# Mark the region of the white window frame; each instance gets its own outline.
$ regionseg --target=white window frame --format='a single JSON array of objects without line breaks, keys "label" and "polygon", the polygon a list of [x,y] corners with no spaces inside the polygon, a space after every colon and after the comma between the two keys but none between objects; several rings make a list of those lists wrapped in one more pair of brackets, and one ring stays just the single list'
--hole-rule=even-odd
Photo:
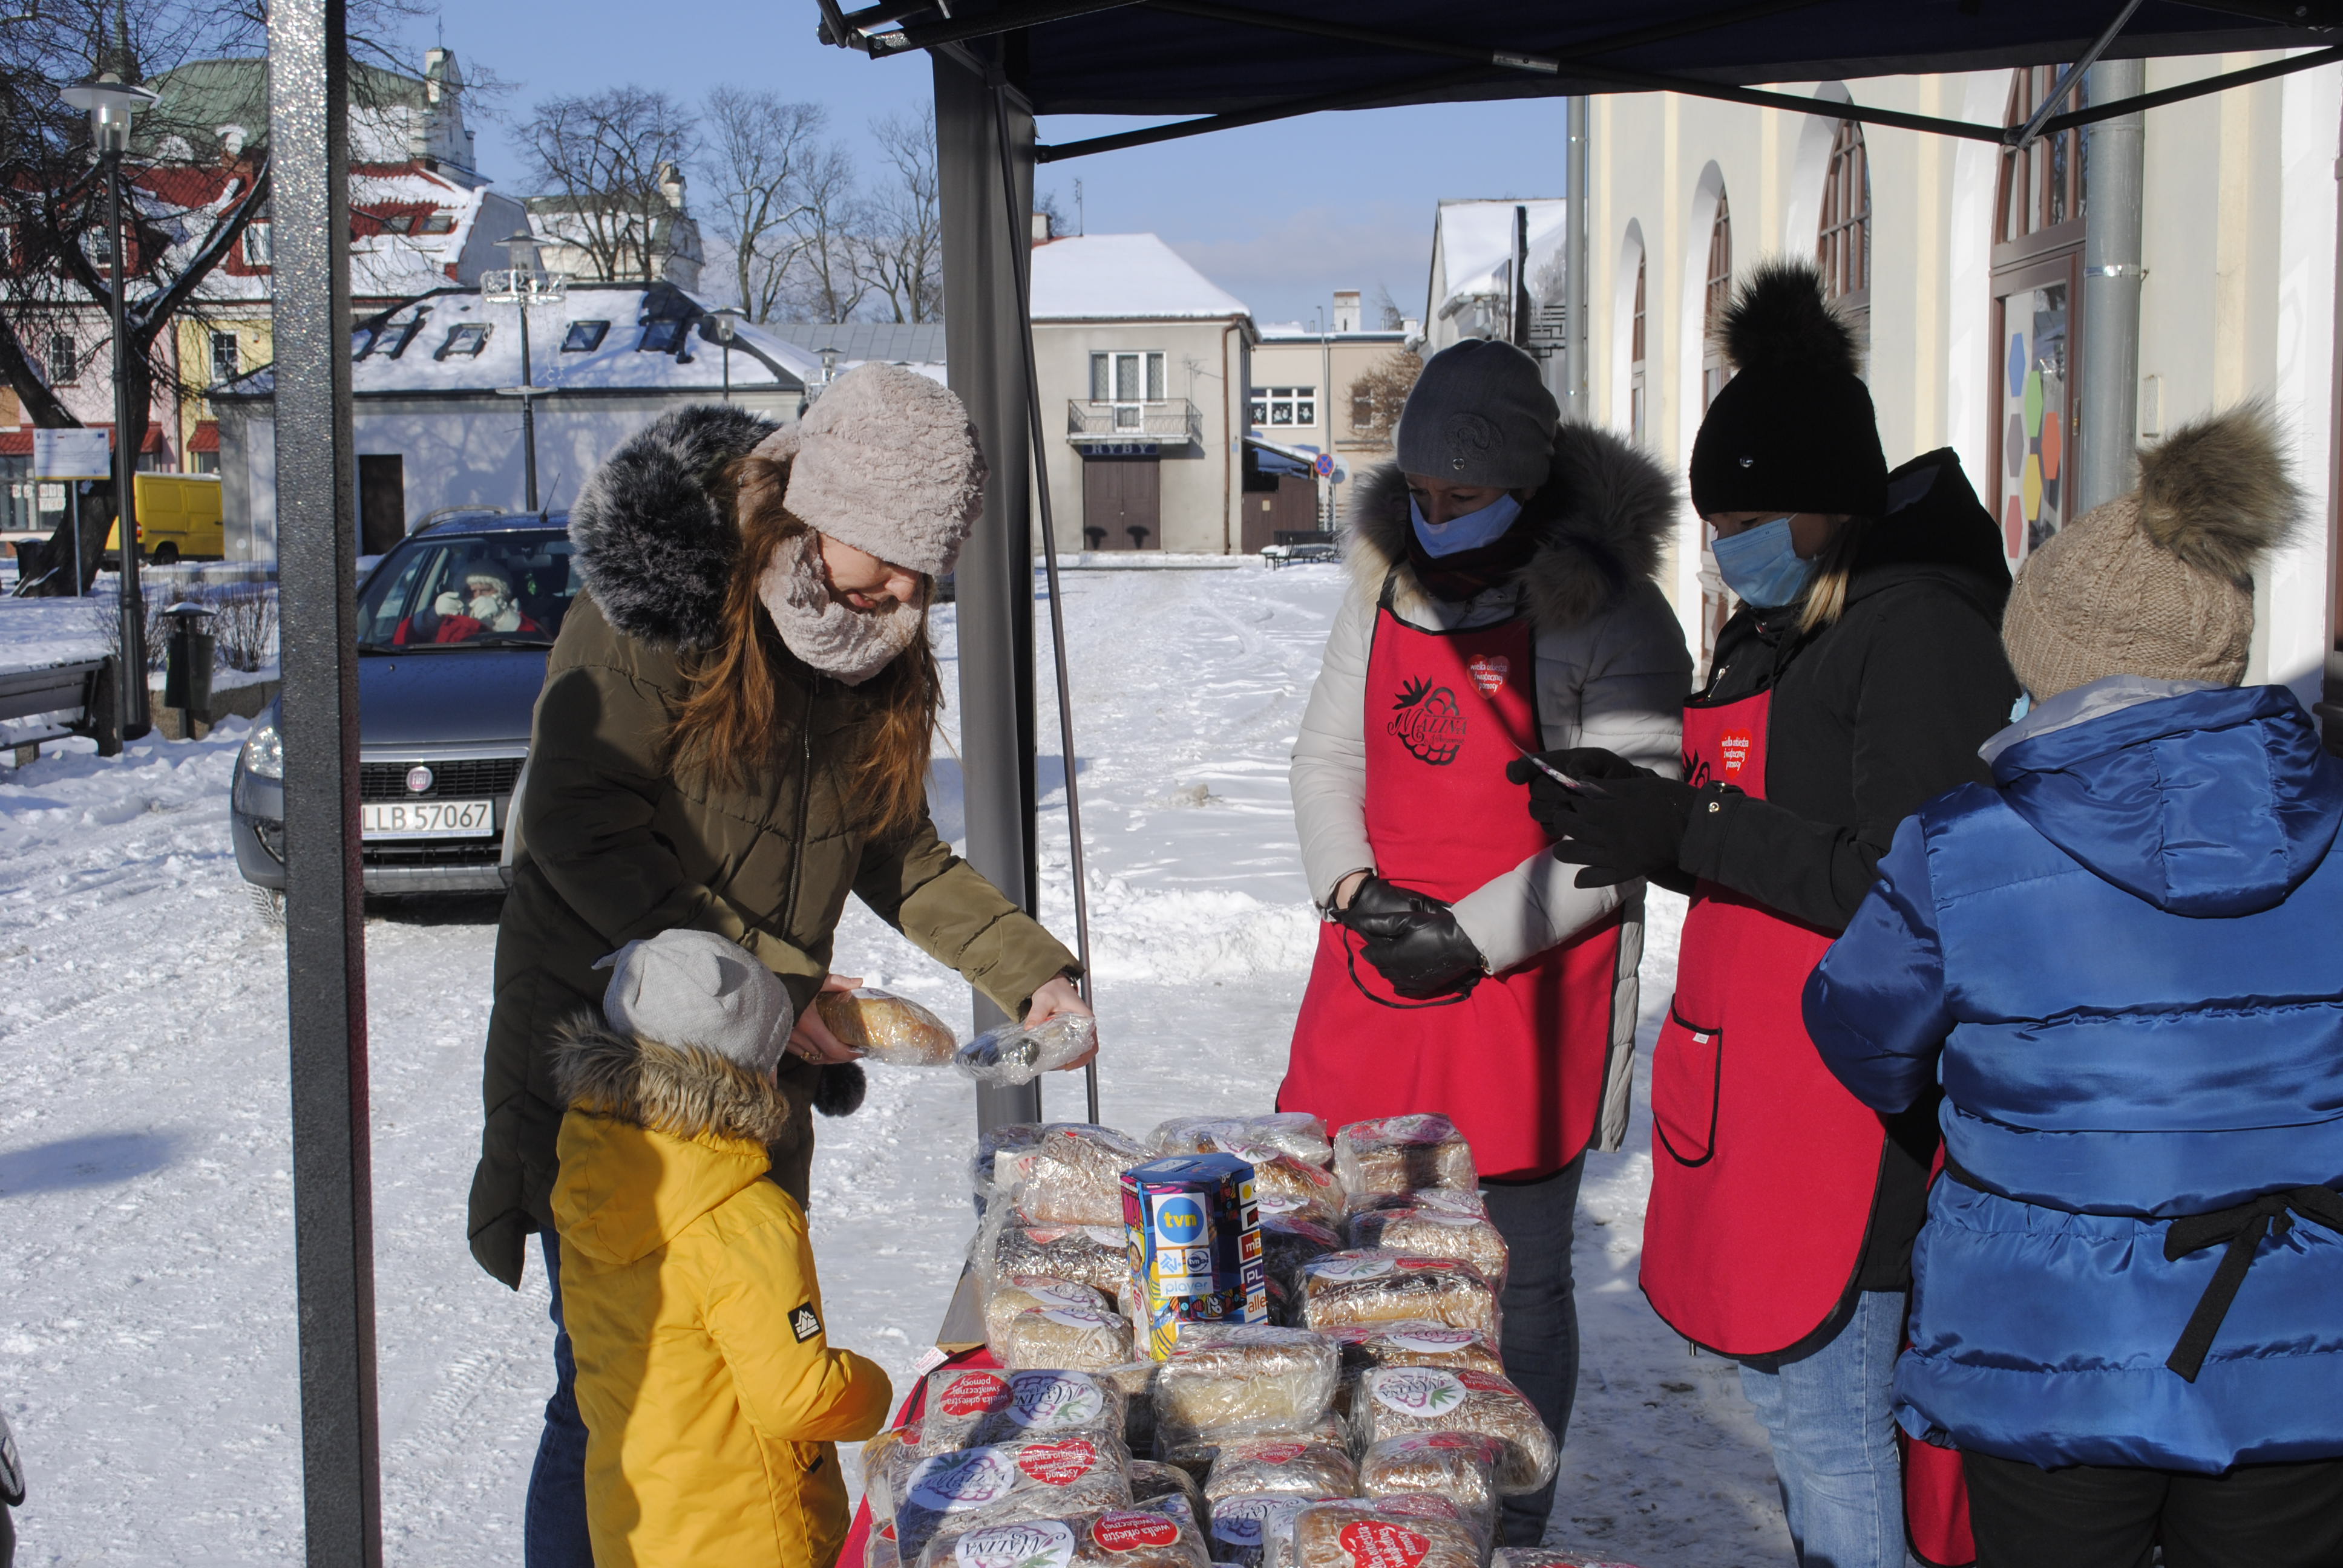
[{"label": "white window frame", "polygon": [[263,218],[254,220],[246,225],[239,239],[242,260],[246,266],[256,267],[273,267],[273,236],[270,220]]},{"label": "white window frame", "polygon": [[1319,388],[1314,386],[1250,387],[1251,422],[1255,427],[1315,428],[1319,421]]},{"label": "white window frame", "polygon": [[1144,428],[1146,407],[1168,402],[1168,359],[1164,351],[1144,350],[1093,351],[1090,357],[1090,403],[1111,410],[1113,429],[1138,432]]},{"label": "white window frame", "polygon": [[242,373],[240,341],[234,331],[212,331],[209,336],[213,382],[218,384],[233,380]]}]

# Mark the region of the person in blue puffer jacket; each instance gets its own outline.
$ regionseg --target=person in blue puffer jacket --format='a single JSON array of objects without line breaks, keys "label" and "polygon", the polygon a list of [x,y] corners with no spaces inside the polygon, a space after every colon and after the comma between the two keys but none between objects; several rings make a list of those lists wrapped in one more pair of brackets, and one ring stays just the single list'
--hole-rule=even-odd
[{"label": "person in blue puffer jacket", "polygon": [[2322,752],[2310,718],[2284,686],[2241,687],[2252,633],[2254,563],[2288,532],[2301,504],[2267,414],[2251,405],[2191,426],[2141,457],[2141,489],[2078,519],[2034,553],[2018,575],[2004,620],[2004,644],[2034,706],[1983,748],[1995,780],[1939,795],[1902,825],[1867,899],[1808,982],[1803,1003],[1810,1034],[1838,1079],[1876,1111],[1900,1112],[1940,1082],[1946,1161],[1916,1247],[1909,1343],[1896,1370],[1896,1416],[1912,1436],[1962,1450],[1980,1568],[2146,1568],[2159,1539],[2168,1568],[2343,1564],[2343,854],[2330,852],[2343,815],[2343,761]]}]

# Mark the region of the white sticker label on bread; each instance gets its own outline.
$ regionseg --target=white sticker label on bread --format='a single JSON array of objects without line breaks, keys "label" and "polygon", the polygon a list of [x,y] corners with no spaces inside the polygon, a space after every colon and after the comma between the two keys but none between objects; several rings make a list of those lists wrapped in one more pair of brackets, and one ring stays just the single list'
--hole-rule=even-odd
[{"label": "white sticker label on bread", "polygon": [[1061,1431],[1097,1426],[1104,1418],[1107,1402],[1103,1390],[1094,1379],[1081,1372],[1031,1371],[1013,1374],[1010,1380],[1011,1398],[1008,1417],[1016,1426],[1038,1432]]},{"label": "white sticker label on bread", "polygon": [[1008,1494],[1017,1485],[1019,1471],[1011,1455],[1001,1448],[990,1446],[928,1458],[913,1473],[907,1492],[908,1501],[930,1512],[948,1513],[965,1512],[989,1505]]},{"label": "white sticker label on bread", "polygon": [[1066,1568],[1073,1557],[1076,1543],[1072,1528],[1061,1521],[1045,1520],[992,1526],[971,1531],[960,1537],[954,1547],[954,1559],[959,1568]]},{"label": "white sticker label on bread", "polygon": [[1377,1370],[1368,1374],[1372,1395],[1375,1402],[1400,1415],[1413,1419],[1428,1419],[1453,1410],[1466,1399],[1466,1386],[1456,1374],[1434,1369],[1403,1368]]},{"label": "white sticker label on bread", "polygon": [[1392,1346],[1405,1351],[1425,1353],[1440,1353],[1453,1352],[1472,1344],[1479,1336],[1469,1331],[1453,1329],[1423,1328],[1393,1332],[1384,1337]]},{"label": "white sticker label on bread", "polygon": [[1310,1261],[1304,1267],[1305,1273],[1313,1278],[1337,1282],[1368,1280],[1381,1277],[1393,1271],[1393,1261],[1385,1257],[1334,1256]]}]

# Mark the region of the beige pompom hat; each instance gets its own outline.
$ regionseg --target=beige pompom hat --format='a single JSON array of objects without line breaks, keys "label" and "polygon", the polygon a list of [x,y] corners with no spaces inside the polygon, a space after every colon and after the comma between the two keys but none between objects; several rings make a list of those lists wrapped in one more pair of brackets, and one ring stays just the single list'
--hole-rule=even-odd
[{"label": "beige pompom hat", "polygon": [[2140,450],[2140,488],[2066,524],[2026,559],[2016,575],[2004,618],[2003,638],[2013,670],[2036,702],[2116,673],[2235,685],[2244,678],[2254,624],[2253,572],[2258,560],[2296,528],[2303,504],[2268,408],[2256,401],[2185,426],[2159,445]]}]

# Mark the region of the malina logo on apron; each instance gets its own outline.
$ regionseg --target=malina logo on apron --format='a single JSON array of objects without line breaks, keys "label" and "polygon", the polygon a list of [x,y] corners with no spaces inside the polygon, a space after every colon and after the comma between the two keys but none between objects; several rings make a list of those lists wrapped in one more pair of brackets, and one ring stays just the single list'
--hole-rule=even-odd
[{"label": "malina logo on apron", "polygon": [[1433,688],[1428,680],[1412,678],[1405,681],[1393,706],[1397,710],[1386,728],[1418,759],[1433,766],[1446,766],[1455,760],[1464,742],[1468,724],[1453,690],[1446,687]]}]

